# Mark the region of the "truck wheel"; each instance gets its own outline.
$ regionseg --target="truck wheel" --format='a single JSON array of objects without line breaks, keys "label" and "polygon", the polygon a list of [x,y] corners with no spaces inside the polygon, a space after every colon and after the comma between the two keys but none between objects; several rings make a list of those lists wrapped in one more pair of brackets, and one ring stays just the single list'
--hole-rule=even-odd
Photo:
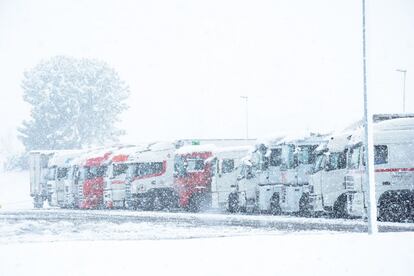
[{"label": "truck wheel", "polygon": [[270,204],[270,213],[273,215],[280,215],[282,212],[280,205],[280,197],[278,193],[276,193],[271,197]]},{"label": "truck wheel", "polygon": [[228,210],[230,213],[234,213],[239,212],[239,201],[238,194],[236,193],[232,193],[229,195],[228,202]]},{"label": "truck wheel", "polygon": [[408,213],[409,209],[406,203],[400,200],[396,199],[393,199],[389,201],[383,201],[380,205],[380,210],[379,215],[381,220],[385,221],[398,222],[403,221],[405,220]]},{"label": "truck wheel", "polygon": [[199,193],[194,193],[189,200],[188,209],[191,212],[198,212],[207,210],[209,206],[209,202],[207,193],[203,192],[197,192]]},{"label": "truck wheel", "polygon": [[340,195],[334,204],[333,209],[333,216],[336,218],[348,218],[347,207],[347,198],[346,194],[341,194],[343,195]]},{"label": "truck wheel", "polygon": [[149,194],[141,197],[140,200],[139,204],[142,209],[142,210],[147,211],[151,211],[153,210],[153,206],[154,196],[156,196],[152,193]]},{"label": "truck wheel", "polygon": [[154,193],[151,204],[152,206],[152,210],[156,211],[160,211],[163,210],[164,206],[163,201],[159,194]]},{"label": "truck wheel", "polygon": [[299,204],[299,215],[305,217],[310,217],[311,215],[311,207],[309,201],[309,195],[308,193],[304,193],[300,199]]},{"label": "truck wheel", "polygon": [[166,192],[163,194],[163,198],[164,208],[169,211],[173,210],[174,208],[178,208],[178,197],[172,192]]},{"label": "truck wheel", "polygon": [[188,211],[193,212],[199,212],[200,210],[200,196],[197,192],[190,197],[188,205]]},{"label": "truck wheel", "polygon": [[43,208],[43,201],[42,197],[37,197],[37,195],[34,199],[34,208]]}]

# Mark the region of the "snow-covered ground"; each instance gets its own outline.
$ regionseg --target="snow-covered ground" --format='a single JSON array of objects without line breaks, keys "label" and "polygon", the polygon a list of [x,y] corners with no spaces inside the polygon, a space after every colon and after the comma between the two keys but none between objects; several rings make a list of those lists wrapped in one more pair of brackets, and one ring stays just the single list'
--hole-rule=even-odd
[{"label": "snow-covered ground", "polygon": [[[3,208],[0,212],[0,275],[148,275],[342,275],[413,275],[412,264],[414,260],[414,232],[390,233],[381,233],[375,236],[369,236],[364,233],[341,232],[326,230],[312,230],[292,231],[289,225],[297,225],[305,221],[317,225],[326,223],[326,219],[320,218],[311,220],[293,217],[277,217],[211,214],[159,213],[153,212],[54,210],[32,210],[27,172],[0,173],[0,198]],[[359,230],[364,225],[363,221],[334,220],[333,224],[348,228],[355,225]],[[284,223],[288,226],[284,231],[276,227],[280,223]]]},{"label": "snow-covered ground", "polygon": [[412,265],[414,258],[412,251],[414,247],[414,233],[384,234],[370,236],[363,234],[321,234],[299,234],[193,239],[125,241],[92,241],[82,242],[78,241],[45,243],[30,243],[8,244],[0,246],[0,275],[181,275],[313,275],[317,276],[328,275],[376,275],[388,275],[409,276],[413,275]]},{"label": "snow-covered ground", "polygon": [[30,196],[29,175],[28,171],[21,171],[17,172],[14,171],[10,172],[0,172],[0,210],[28,209],[33,207],[33,201]]}]

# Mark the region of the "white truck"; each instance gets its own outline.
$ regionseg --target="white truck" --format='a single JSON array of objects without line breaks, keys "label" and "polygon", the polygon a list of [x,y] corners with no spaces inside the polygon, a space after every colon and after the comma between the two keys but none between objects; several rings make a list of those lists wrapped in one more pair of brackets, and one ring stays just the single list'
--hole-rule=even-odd
[{"label": "white truck", "polygon": [[311,133],[310,135],[299,137],[294,136],[290,137],[277,138],[267,144],[258,145],[257,149],[251,157],[244,160],[243,168],[238,180],[235,191],[232,195],[230,204],[235,206],[234,210],[239,210],[269,212],[273,214],[288,213],[300,213],[304,214],[310,212],[309,199],[309,177],[315,158],[314,150],[321,144],[326,142],[325,136]]},{"label": "white truck", "polygon": [[[381,122],[374,124],[373,128],[374,144],[374,156],[376,188],[376,202],[378,209],[378,216],[381,220],[392,221],[404,221],[413,217],[414,209],[414,118],[401,118]],[[362,129],[355,132],[352,136],[347,158],[348,162],[347,166],[348,170],[345,180],[345,189],[347,193],[346,209],[349,214],[355,216],[366,216],[367,198],[367,184],[365,170],[365,164],[363,142],[363,131]]]},{"label": "white truck", "polygon": [[61,150],[57,151],[49,161],[48,166],[47,186],[49,197],[49,206],[58,207],[67,207],[66,196],[66,192],[67,182],[71,180],[71,175],[73,167],[72,160],[76,159],[82,152],[81,150]]},{"label": "white truck", "polygon": [[[127,206],[126,188],[128,177],[129,167],[132,161],[136,159],[139,154],[147,150],[147,146],[141,145],[143,146],[130,146],[126,147],[116,150],[108,161],[108,169],[106,172],[104,179],[104,206],[107,208],[126,208]],[[130,189],[128,189],[128,194],[130,198]],[[130,187],[130,184],[127,185]]]},{"label": "white truck", "polygon": [[49,195],[47,187],[47,182],[48,166],[49,160],[54,156],[54,151],[48,151],[33,151],[29,152],[29,163],[30,185],[30,194],[34,201],[34,208],[42,208],[44,201],[48,199],[50,195]]},{"label": "white truck", "polygon": [[311,175],[309,176],[310,198],[309,196],[311,210],[316,213],[327,213],[332,214],[336,217],[346,217],[347,215],[345,207],[347,196],[344,187],[344,180],[347,172],[346,161],[347,148],[351,136],[351,132],[345,132],[331,137],[326,145],[317,149],[316,153],[317,155]]},{"label": "white truck", "polygon": [[171,208],[176,207],[176,197],[174,193],[173,187],[174,153],[176,148],[174,143],[169,143],[157,142],[159,143],[150,144],[144,149],[136,151],[134,154],[130,155],[123,165],[127,167],[128,171],[126,179],[125,189],[126,205],[135,209],[138,208],[146,210],[160,210],[166,208]]}]

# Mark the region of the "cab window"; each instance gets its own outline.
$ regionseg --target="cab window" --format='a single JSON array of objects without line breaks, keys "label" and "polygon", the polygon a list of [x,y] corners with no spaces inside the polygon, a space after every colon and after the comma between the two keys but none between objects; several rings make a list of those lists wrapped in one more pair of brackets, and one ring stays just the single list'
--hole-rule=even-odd
[{"label": "cab window", "polygon": [[282,149],[280,148],[276,148],[278,149],[271,149],[270,160],[270,166],[278,167],[279,166],[282,164]]},{"label": "cab window", "polygon": [[202,171],[204,168],[204,160],[202,159],[188,159],[187,162],[187,171]]},{"label": "cab window", "polygon": [[232,159],[223,159],[222,162],[222,172],[223,174],[227,173],[231,173],[234,169],[234,160]]},{"label": "cab window", "polygon": [[348,164],[348,168],[351,169],[357,169],[359,168],[360,160],[360,154],[361,146],[357,146],[355,147],[350,149],[349,153]]},{"label": "cab window", "polygon": [[388,147],[385,145],[375,145],[374,148],[374,163],[375,165],[384,164],[388,163]]},{"label": "cab window", "polygon": [[124,174],[126,174],[128,169],[128,165],[126,164],[113,164],[113,171],[112,173],[114,177]]}]

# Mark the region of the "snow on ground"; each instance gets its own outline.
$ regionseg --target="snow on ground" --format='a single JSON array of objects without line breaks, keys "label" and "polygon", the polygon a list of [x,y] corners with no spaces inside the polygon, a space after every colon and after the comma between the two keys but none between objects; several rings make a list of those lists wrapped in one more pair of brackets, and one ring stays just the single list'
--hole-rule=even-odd
[{"label": "snow on ground", "polygon": [[353,233],[349,234],[299,234],[196,239],[124,241],[79,241],[44,243],[28,243],[8,244],[0,246],[0,275],[181,275],[315,275],[319,276],[328,275],[376,275],[413,275],[412,264],[414,257],[412,250],[414,246],[414,233],[391,233],[374,236]]},{"label": "snow on ground", "polygon": [[0,247],[4,244],[29,242],[82,241],[117,240],[155,240],[178,239],[208,238],[217,237],[265,235],[286,233],[288,231],[281,231],[276,229],[258,228],[242,226],[210,225],[206,224],[202,225],[192,223],[180,220],[162,221],[157,221],[142,219],[127,218],[122,220],[112,219],[109,215],[106,220],[96,219],[89,217],[80,220],[79,218],[73,219],[68,215],[67,219],[55,218],[51,219],[39,216],[39,219],[5,219],[0,215]]},{"label": "snow on ground", "polygon": [[0,203],[1,207],[0,210],[21,209],[28,209],[33,207],[33,201],[30,196],[29,171],[13,171],[11,172],[0,172]]}]

